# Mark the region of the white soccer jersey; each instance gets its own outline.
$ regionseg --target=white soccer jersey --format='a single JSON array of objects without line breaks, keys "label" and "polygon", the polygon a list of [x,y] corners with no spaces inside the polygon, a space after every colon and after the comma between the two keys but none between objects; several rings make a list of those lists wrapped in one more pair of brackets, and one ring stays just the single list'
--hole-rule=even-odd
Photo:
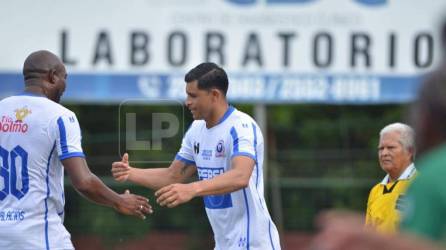
[{"label": "white soccer jersey", "polygon": [[38,250],[74,249],[70,239],[70,235],[63,225],[64,209],[64,202],[63,168],[61,160],[73,157],[84,157],[81,146],[81,137],[79,125],[74,113],[60,105],[42,96],[25,94],[17,96],[13,96],[0,101],[0,246],[1,250],[23,250],[27,249]]},{"label": "white soccer jersey", "polygon": [[278,232],[268,212],[264,198],[264,190],[262,168],[264,149],[263,137],[259,128],[254,120],[248,115],[235,109],[231,105],[218,124],[210,129],[206,128],[205,121],[201,120],[194,121],[183,139],[182,146],[176,157],[177,160],[196,165],[200,180],[210,179],[231,169],[231,159],[236,156],[248,156],[255,160],[256,164],[247,187],[231,193],[220,195],[211,195],[203,197],[207,214],[214,233],[216,245],[215,250],[233,250],[246,249],[255,250],[280,249],[280,245]]}]

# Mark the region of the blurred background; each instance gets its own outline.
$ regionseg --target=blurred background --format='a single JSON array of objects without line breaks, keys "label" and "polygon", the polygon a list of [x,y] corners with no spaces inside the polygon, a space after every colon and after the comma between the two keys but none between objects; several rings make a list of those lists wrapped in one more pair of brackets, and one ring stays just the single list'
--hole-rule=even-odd
[{"label": "blurred background", "polygon": [[253,116],[259,124],[266,139],[265,192],[270,212],[280,231],[283,249],[303,249],[314,232],[313,220],[321,210],[337,208],[365,211],[369,189],[384,177],[377,160],[378,132],[387,124],[406,120],[406,109],[413,99],[422,76],[434,67],[441,57],[440,26],[446,13],[444,0],[242,0],[144,0],[54,1],[9,0],[0,2],[0,99],[21,92],[23,87],[21,70],[25,57],[34,50],[47,49],[59,55],[67,66],[69,84],[61,103],[76,113],[82,128],[83,146],[91,170],[116,191],[121,192],[127,189],[150,198],[156,212],[144,221],[123,216],[110,209],[91,204],[75,192],[67,178],[66,183],[66,210],[65,225],[71,233],[76,249],[160,249],[171,250],[213,249],[212,232],[205,213],[202,199],[197,198],[173,210],[156,206],[153,191],[126,183],[117,183],[110,176],[111,163],[120,159],[123,152],[129,152],[131,164],[140,167],[166,167],[174,157],[192,117],[182,104],[185,98],[183,77],[188,70],[204,61],[213,61],[227,70],[230,81],[228,98],[235,107]]}]

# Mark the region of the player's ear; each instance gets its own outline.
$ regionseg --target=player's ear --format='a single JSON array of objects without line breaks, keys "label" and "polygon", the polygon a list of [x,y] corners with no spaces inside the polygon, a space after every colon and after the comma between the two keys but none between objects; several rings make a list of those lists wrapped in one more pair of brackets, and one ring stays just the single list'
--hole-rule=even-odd
[{"label": "player's ear", "polygon": [[414,147],[411,147],[407,149],[407,151],[410,156],[410,160],[413,162],[415,158],[415,151]]},{"label": "player's ear", "polygon": [[214,100],[217,100],[222,94],[218,89],[214,88],[212,89],[211,90],[211,94]]},{"label": "player's ear", "polygon": [[48,79],[51,83],[55,83],[57,80],[57,73],[55,69],[50,69],[48,72]]}]

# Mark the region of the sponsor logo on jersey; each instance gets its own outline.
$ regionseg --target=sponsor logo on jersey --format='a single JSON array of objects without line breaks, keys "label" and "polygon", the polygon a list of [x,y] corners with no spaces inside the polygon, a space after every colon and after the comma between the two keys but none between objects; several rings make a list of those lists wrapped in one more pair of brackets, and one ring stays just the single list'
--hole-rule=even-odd
[{"label": "sponsor logo on jersey", "polygon": [[202,180],[211,179],[225,172],[223,168],[210,168],[198,167],[198,175],[201,181]]},{"label": "sponsor logo on jersey", "polygon": [[200,144],[196,142],[194,142],[194,150],[195,154],[199,154],[199,153],[200,149],[199,151]]},{"label": "sponsor logo on jersey", "polygon": [[221,140],[217,143],[216,148],[215,158],[216,157],[225,157],[225,151],[224,142],[225,141]]},{"label": "sponsor logo on jersey", "polygon": [[22,107],[24,108],[14,110],[16,119],[14,120],[12,117],[4,115],[1,119],[0,122],[0,132],[22,133],[26,133],[28,130],[28,124],[24,122],[24,120],[28,115],[32,113],[31,110],[27,109],[27,107]]},{"label": "sponsor logo on jersey", "polygon": [[[220,209],[232,207],[232,200],[231,195],[229,192],[228,194],[218,195],[211,195],[205,196],[203,197],[205,205],[206,208],[211,209]],[[197,167],[199,179],[201,180],[210,179],[214,178],[214,177],[224,173],[224,169],[222,168],[215,168]]]},{"label": "sponsor logo on jersey", "polygon": [[212,156],[212,150],[204,149],[203,148],[201,155],[204,160],[210,160]]}]

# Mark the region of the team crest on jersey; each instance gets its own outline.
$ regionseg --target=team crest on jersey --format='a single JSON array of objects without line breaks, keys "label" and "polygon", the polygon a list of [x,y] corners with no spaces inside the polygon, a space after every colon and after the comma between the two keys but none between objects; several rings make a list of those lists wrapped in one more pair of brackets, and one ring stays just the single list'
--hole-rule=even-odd
[{"label": "team crest on jersey", "polygon": [[15,112],[15,119],[9,116],[3,115],[0,121],[0,132],[4,132],[6,133],[10,132],[15,133],[26,133],[28,129],[28,124],[24,122],[24,120],[28,115],[32,113],[26,106],[22,108],[14,110]]},{"label": "team crest on jersey", "polygon": [[225,141],[221,140],[217,143],[216,148],[215,158],[216,157],[224,157],[225,155],[225,151],[224,142]]}]

